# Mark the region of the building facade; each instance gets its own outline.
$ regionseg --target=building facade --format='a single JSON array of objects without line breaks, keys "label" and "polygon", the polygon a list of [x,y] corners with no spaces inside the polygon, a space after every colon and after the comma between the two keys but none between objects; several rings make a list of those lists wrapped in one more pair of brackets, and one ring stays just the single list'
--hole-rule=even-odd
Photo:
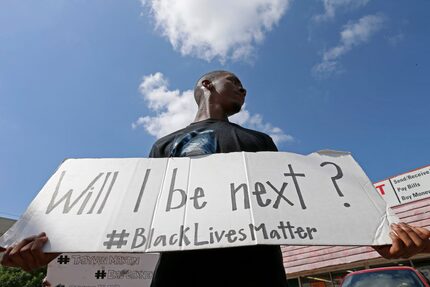
[{"label": "building facade", "polygon": [[0,215],[0,236],[4,234],[16,221],[16,220],[8,218],[2,217]]}]

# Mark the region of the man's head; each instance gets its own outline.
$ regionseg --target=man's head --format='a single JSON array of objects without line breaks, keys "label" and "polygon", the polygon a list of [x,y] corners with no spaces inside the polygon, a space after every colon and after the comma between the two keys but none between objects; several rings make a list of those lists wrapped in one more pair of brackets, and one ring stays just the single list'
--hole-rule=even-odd
[{"label": "man's head", "polygon": [[213,107],[220,109],[228,116],[230,116],[240,111],[246,95],[246,91],[243,87],[239,79],[233,73],[226,71],[212,71],[202,76],[196,83],[194,91],[194,95],[196,102],[199,107],[203,104],[206,103]]}]

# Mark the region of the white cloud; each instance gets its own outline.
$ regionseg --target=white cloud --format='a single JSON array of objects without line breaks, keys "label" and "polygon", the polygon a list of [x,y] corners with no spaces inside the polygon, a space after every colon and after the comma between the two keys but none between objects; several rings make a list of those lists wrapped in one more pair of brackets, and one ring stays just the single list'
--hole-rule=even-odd
[{"label": "white cloud", "polygon": [[[181,91],[168,89],[168,82],[162,73],[157,72],[148,76],[144,76],[139,88],[141,94],[148,108],[157,115],[151,116],[143,116],[138,118],[132,125],[133,130],[142,126],[149,134],[158,138],[185,127],[192,122],[197,111],[197,107],[194,99],[192,90]],[[284,142],[290,142],[294,140],[292,136],[284,133],[282,129],[264,121],[260,114],[252,114],[244,108],[241,112],[231,117],[231,121],[249,128],[259,130],[270,135],[277,144]]]},{"label": "white cloud", "polygon": [[386,18],[382,15],[368,15],[361,18],[356,22],[351,22],[344,26],[342,31],[340,33],[340,43],[336,46],[324,52],[322,62],[313,67],[313,72],[319,76],[325,76],[340,71],[339,62],[339,58],[351,51],[354,47],[368,42],[371,36],[372,36],[382,28]]},{"label": "white cloud", "polygon": [[257,130],[262,131],[270,135],[274,141],[274,142],[278,144],[282,142],[290,142],[294,141],[293,136],[284,133],[283,130],[278,127],[272,125],[272,124],[264,122],[263,118],[260,114],[256,114],[252,115],[244,107],[241,112],[235,115],[230,118],[231,121],[240,125],[246,126],[248,128]]},{"label": "white cloud", "polygon": [[253,54],[255,44],[262,42],[265,33],[271,30],[279,21],[288,8],[290,0],[216,0],[140,0],[143,4],[149,7],[157,29],[169,40],[174,49],[179,51],[183,55],[191,55],[209,61],[217,57],[222,63],[228,59],[237,60],[246,59]]},{"label": "white cloud", "polygon": [[320,0],[323,2],[324,8],[324,13],[319,15],[314,16],[314,20],[319,21],[323,21],[327,20],[332,19],[335,17],[336,13],[337,10],[342,9],[355,9],[366,5],[370,0]]},{"label": "white cloud", "polygon": [[387,37],[387,39],[390,45],[394,47],[398,45],[398,44],[404,40],[404,34],[401,32],[397,34],[392,36]]}]

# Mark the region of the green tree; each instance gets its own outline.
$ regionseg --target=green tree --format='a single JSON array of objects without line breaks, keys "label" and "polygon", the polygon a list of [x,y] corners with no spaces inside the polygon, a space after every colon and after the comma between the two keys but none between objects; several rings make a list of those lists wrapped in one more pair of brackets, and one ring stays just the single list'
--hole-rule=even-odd
[{"label": "green tree", "polygon": [[40,287],[43,279],[46,275],[46,268],[43,268],[30,273],[28,273],[17,268],[12,268],[0,266],[0,287]]}]

